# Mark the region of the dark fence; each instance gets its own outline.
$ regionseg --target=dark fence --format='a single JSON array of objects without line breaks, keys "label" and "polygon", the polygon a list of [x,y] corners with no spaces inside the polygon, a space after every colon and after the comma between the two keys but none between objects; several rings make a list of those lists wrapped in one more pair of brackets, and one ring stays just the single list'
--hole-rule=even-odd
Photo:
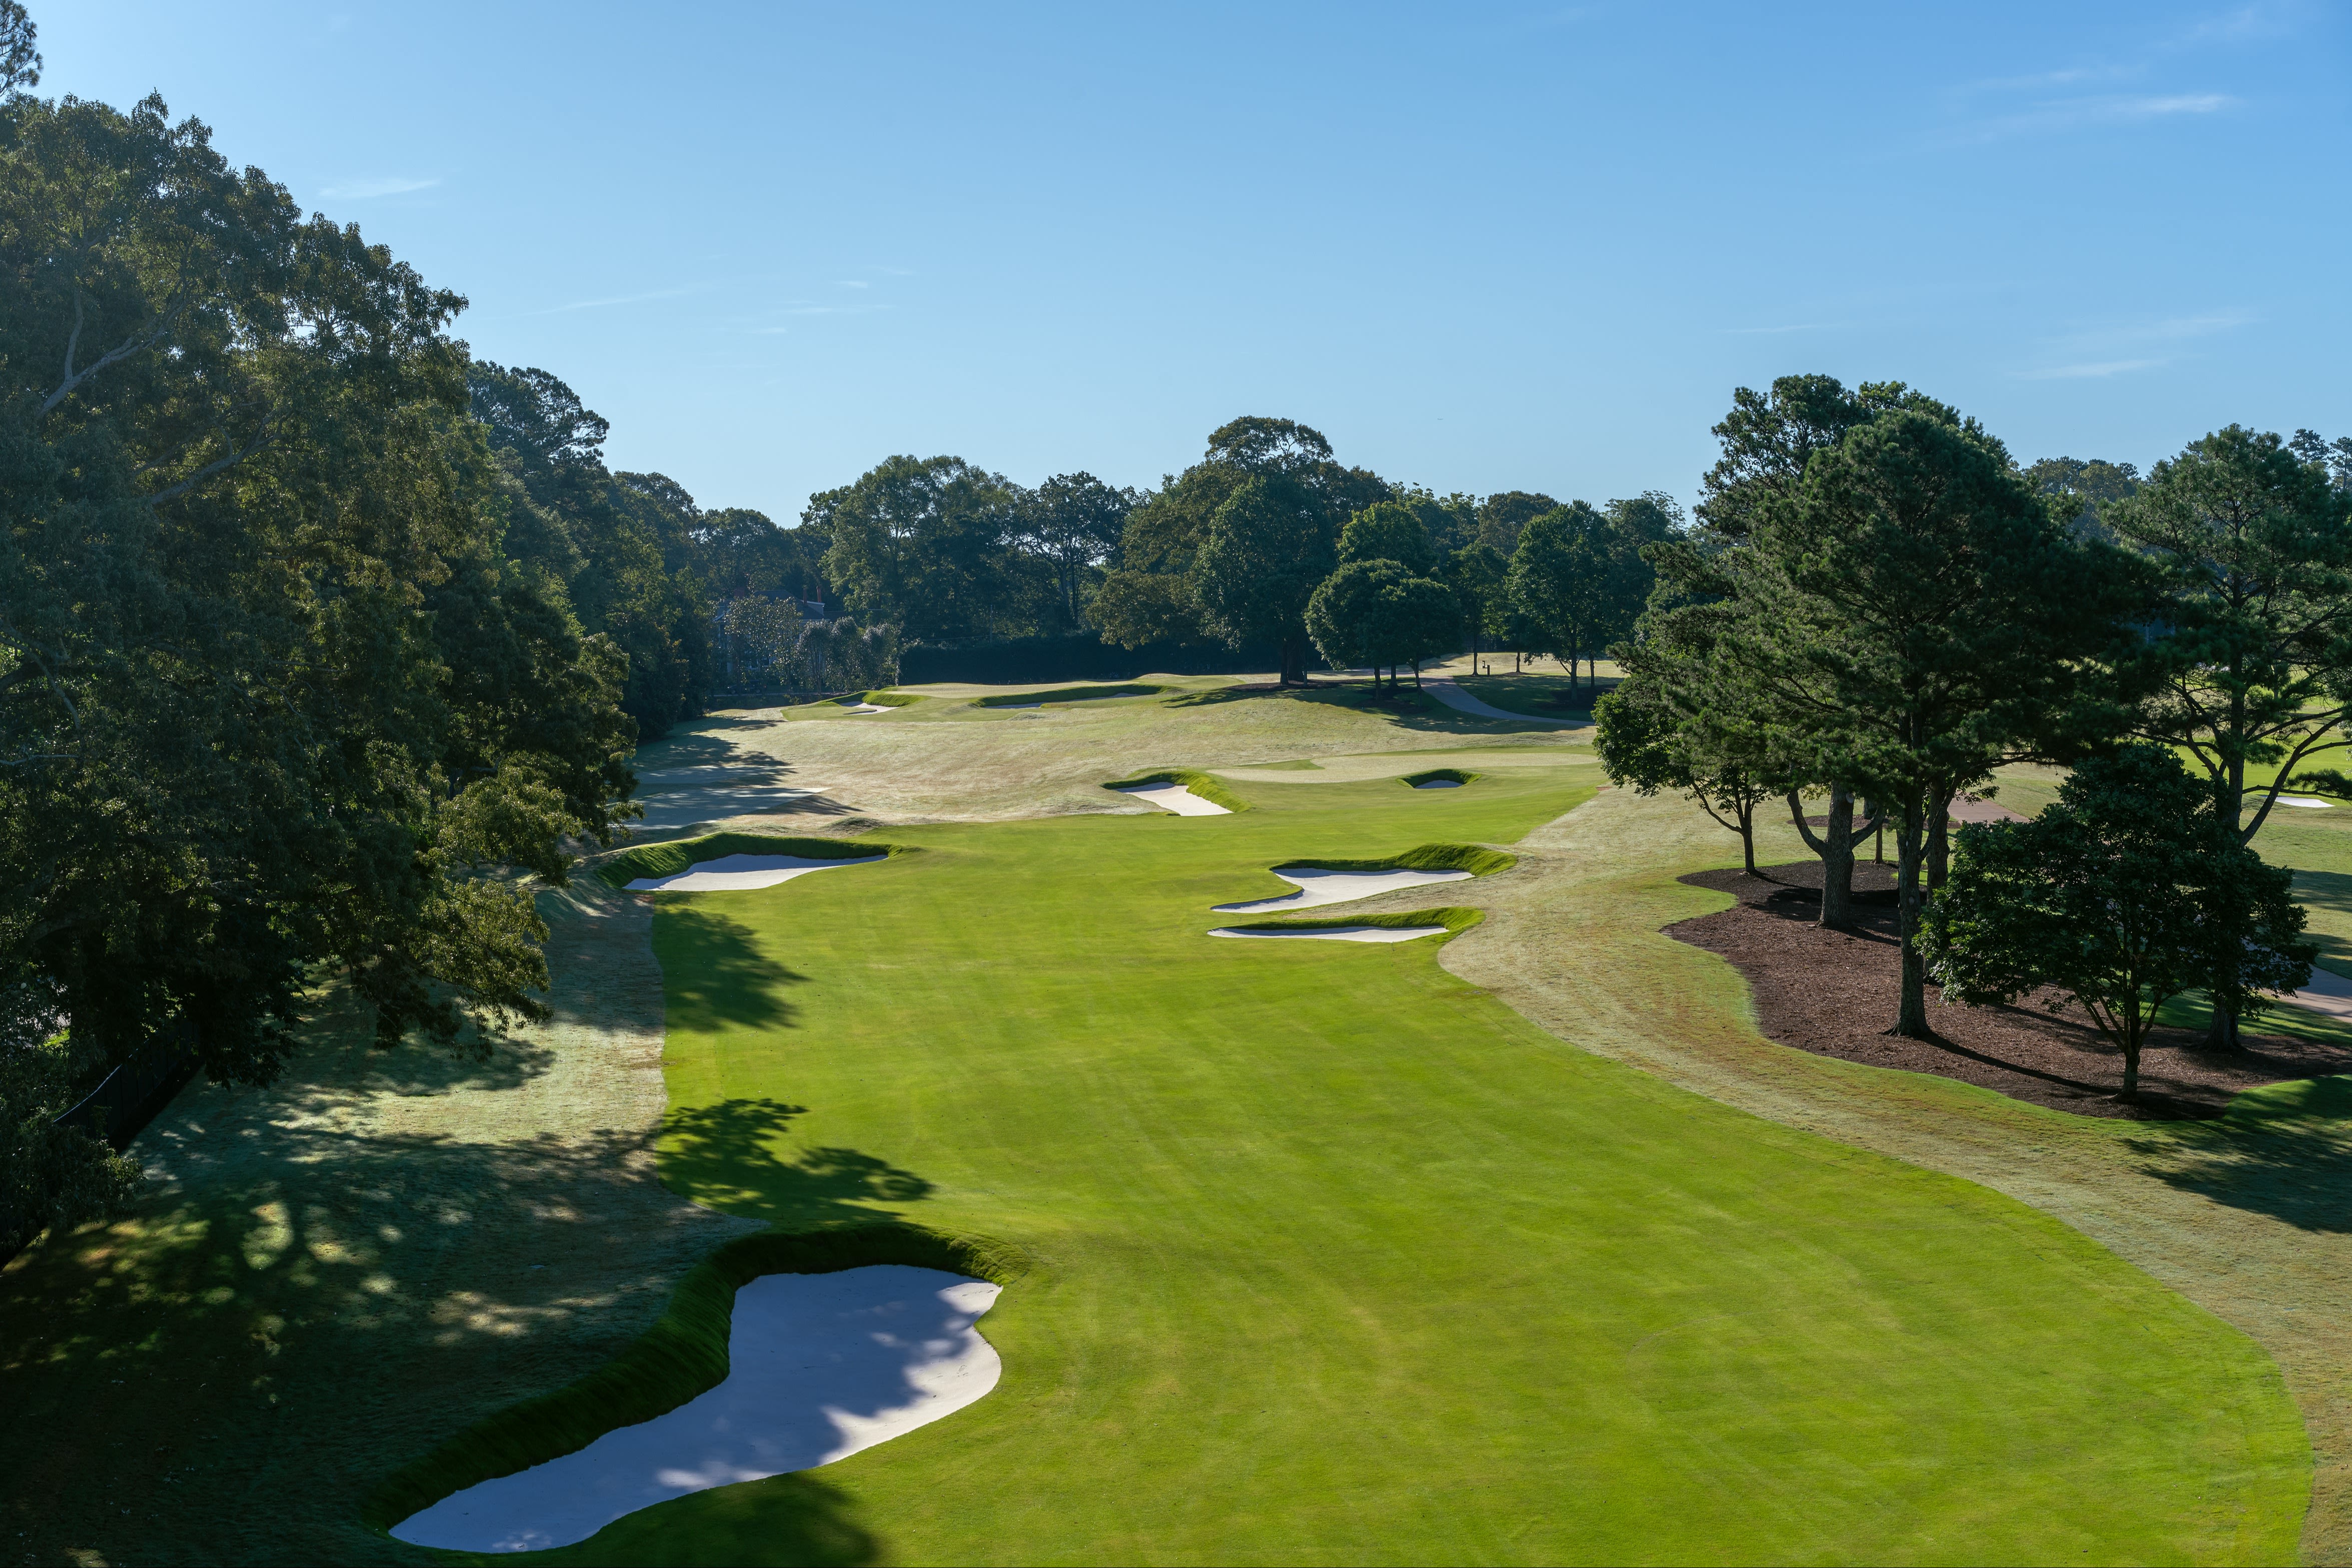
[{"label": "dark fence", "polygon": [[1025,685],[1079,680],[1106,681],[1130,680],[1153,672],[1178,674],[1231,674],[1277,672],[1281,666],[1279,648],[1272,644],[1231,649],[1220,644],[1151,643],[1130,651],[1090,634],[1027,638],[958,645],[913,644],[901,649],[900,684],[965,683],[987,685]]},{"label": "dark fence", "polygon": [[194,1028],[184,1023],[159,1034],[131,1058],[116,1067],[81,1101],[56,1118],[57,1124],[100,1134],[118,1151],[123,1149],[198,1072]]}]

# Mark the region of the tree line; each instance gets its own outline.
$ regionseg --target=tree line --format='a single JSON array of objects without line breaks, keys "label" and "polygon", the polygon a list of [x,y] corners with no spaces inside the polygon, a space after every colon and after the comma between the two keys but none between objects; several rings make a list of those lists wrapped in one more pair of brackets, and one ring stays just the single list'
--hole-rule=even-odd
[{"label": "tree line", "polygon": [[853,485],[813,497],[801,528],[827,542],[822,569],[852,607],[922,643],[1092,630],[1114,644],[1202,643],[1279,647],[1281,681],[1303,682],[1310,650],[1336,667],[1394,670],[1484,643],[1575,662],[1594,657],[1632,628],[1654,577],[1641,548],[1677,536],[1685,525],[1678,506],[1661,491],[1598,507],[1525,491],[1439,496],[1339,462],[1319,431],[1288,419],[1248,415],[1211,433],[1202,459],[1149,492],[1113,488],[1086,473],[1054,476],[1032,491],[953,457],[891,457]]},{"label": "tree line", "polygon": [[[2250,843],[2286,791],[2352,800],[2352,782],[2332,766],[2352,695],[2352,442],[2222,428],[2141,476],[2128,465],[2055,459],[2021,468],[1980,423],[1899,382],[1845,387],[1828,376],[1793,376],[1735,396],[1689,536],[1643,547],[1659,580],[1632,634],[1614,650],[1626,679],[1597,706],[1598,745],[1612,779],[1643,791],[1682,790],[1739,834],[1752,873],[1756,812],[1780,801],[1823,866],[1822,924],[1848,925],[1855,844],[1883,826],[1895,837],[1902,973],[1895,1033],[1932,1037],[1925,988],[1932,977],[1954,1001],[2011,1000],[2046,985],[2074,996],[2124,1051],[2126,1093],[2136,1092],[2139,1048],[2168,998],[2200,989],[2212,1001],[2212,1045],[2235,1046],[2239,1019],[2305,980],[2313,955],[2285,870],[2263,864]],[[2018,761],[2073,768],[2059,804],[2029,826],[1948,830],[1952,801]]]}]

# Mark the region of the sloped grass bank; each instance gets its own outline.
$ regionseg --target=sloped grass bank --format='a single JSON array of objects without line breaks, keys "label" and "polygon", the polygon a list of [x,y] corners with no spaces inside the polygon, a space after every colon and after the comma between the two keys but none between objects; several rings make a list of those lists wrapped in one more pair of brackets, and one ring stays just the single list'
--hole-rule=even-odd
[{"label": "sloped grass bank", "polygon": [[925,697],[920,694],[907,693],[891,690],[877,690],[858,693],[858,700],[874,706],[898,708],[910,706],[924,701]]},{"label": "sloped grass bank", "polygon": [[1174,688],[1150,684],[1129,683],[1117,685],[1080,685],[1049,690],[998,694],[974,698],[971,706],[985,708],[1087,702],[1161,695]]},{"label": "sloped grass bank", "polygon": [[614,889],[625,889],[630,881],[667,877],[687,872],[692,865],[732,854],[787,856],[821,860],[845,860],[910,853],[908,846],[859,840],[725,831],[698,837],[631,847],[597,866],[597,875]]},{"label": "sloped grass bank", "polygon": [[1249,800],[1214,775],[1196,769],[1184,768],[1165,768],[1142,772],[1128,778],[1105,783],[1102,788],[1112,790],[1130,789],[1152,784],[1171,783],[1182,785],[1192,794],[1223,807],[1229,812],[1240,813],[1252,809]]},{"label": "sloped grass bank", "polygon": [[1483,777],[1481,773],[1449,768],[1440,768],[1402,776],[1399,781],[1407,787],[1419,788],[1433,784],[1448,784],[1455,786],[1465,786]]},{"label": "sloped grass bank", "polygon": [[[835,1467],[699,1494],[620,1521],[556,1559],[583,1562],[1091,1562],[2281,1561],[2291,1555],[2308,1473],[2300,1425],[2266,1359],[2246,1339],[2067,1228],[1982,1187],[1752,1117],[1546,1035],[1437,963],[1486,939],[1393,945],[1203,942],[1202,905],[1267,863],[1380,859],[1435,828],[1455,843],[1509,842],[1588,796],[1554,779],[1496,778],[1477,790],[1408,796],[1381,782],[1266,786],[1215,835],[1155,818],[1097,815],[893,831],[928,851],[919,897],[813,886],[806,899],[660,904],[654,938],[667,975],[673,1114],[727,1118],[764,1104],[791,1112],[752,1138],[668,1140],[662,1170],[677,1191],[788,1230],[840,1199],[830,1175],[880,1162],[904,1179],[858,1205],[943,1232],[1005,1238],[1034,1264],[988,1320],[1006,1373],[990,1400]],[[1736,983],[1654,995],[1625,1027],[1683,1028],[1693,1007],[1738,1023]],[[1524,962],[1573,971],[1595,952],[1571,933]]]},{"label": "sloped grass bank", "polygon": [[1420,926],[1444,926],[1448,939],[1479,924],[1484,917],[1483,910],[1460,906],[1443,906],[1408,911],[1328,917],[1226,922],[1222,929],[1249,931],[1300,931],[1324,929],[1372,927],[1399,929]]},{"label": "sloped grass bank", "polygon": [[729,1342],[735,1292],[756,1278],[773,1273],[826,1273],[882,1263],[937,1269],[1009,1284],[1023,1271],[1018,1254],[1004,1247],[895,1223],[878,1223],[796,1234],[772,1232],[740,1238],[721,1248],[682,1280],[661,1319],[605,1367],[563,1389],[512,1407],[472,1427],[388,1478],[367,1500],[362,1515],[369,1528],[383,1531],[455,1491],[577,1451],[609,1431],[661,1416],[725,1381],[730,1366]]}]

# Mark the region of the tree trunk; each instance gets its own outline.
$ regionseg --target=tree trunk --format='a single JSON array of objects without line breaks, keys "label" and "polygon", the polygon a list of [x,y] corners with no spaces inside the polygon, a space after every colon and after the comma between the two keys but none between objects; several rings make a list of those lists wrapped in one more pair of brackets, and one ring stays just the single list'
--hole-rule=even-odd
[{"label": "tree trunk", "polygon": [[1758,874],[1756,861],[1753,821],[1756,800],[1743,796],[1736,809],[1743,849],[1745,870],[1750,876]]},{"label": "tree trunk", "polygon": [[1830,929],[1845,929],[1851,925],[1851,887],[1854,837],[1853,830],[1853,795],[1844,785],[1832,786],[1826,834],[1816,834],[1806,819],[1801,793],[1792,789],[1786,795],[1794,824],[1806,843],[1822,861],[1823,881],[1818,925]]},{"label": "tree trunk", "polygon": [[1282,665],[1277,683],[1284,685],[1307,685],[1304,668],[1305,652],[1303,639],[1285,637],[1280,643]]},{"label": "tree trunk", "polygon": [[1927,803],[1916,789],[1902,801],[1902,820],[1898,830],[1898,901],[1901,943],[1901,994],[1895,1035],[1929,1040],[1936,1038],[1925,1010],[1923,961],[1916,944],[1921,901],[1921,875],[1926,845]]},{"label": "tree trunk", "polygon": [[1948,874],[1949,845],[1949,809],[1953,795],[1948,791],[1931,797],[1931,819],[1928,830],[1927,874],[1927,892],[1931,897],[1944,887]]},{"label": "tree trunk", "polygon": [[2124,1081],[2121,1097],[2127,1101],[2136,1099],[2139,1064],[2140,1046],[2137,1040],[2126,1040],[2124,1049]]}]

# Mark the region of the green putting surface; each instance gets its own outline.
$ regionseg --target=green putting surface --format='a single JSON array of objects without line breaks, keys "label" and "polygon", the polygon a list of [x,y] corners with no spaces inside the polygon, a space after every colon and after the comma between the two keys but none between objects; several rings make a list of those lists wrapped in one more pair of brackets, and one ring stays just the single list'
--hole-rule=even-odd
[{"label": "green putting surface", "polygon": [[[950,1418],[819,1471],[716,1490],[630,1517],[561,1557],[596,1562],[2288,1562],[2310,1484],[2302,1423],[2270,1362],[2249,1340],[2061,1224],[1981,1187],[1751,1117],[1559,1041],[1438,967],[1439,939],[1392,946],[1208,940],[1212,904],[1260,893],[1267,864],[1389,855],[1429,841],[1507,843],[1584,799],[1590,788],[1532,770],[1433,792],[1382,782],[1233,786],[1256,809],[1225,818],[1093,817],[887,830],[924,853],[762,892],[660,896],[654,937],[667,985],[666,1181],[698,1201],[791,1230],[896,1216],[1026,1260],[984,1328],[1006,1364],[996,1392]],[[1544,962],[1599,961],[1572,945]]]}]

